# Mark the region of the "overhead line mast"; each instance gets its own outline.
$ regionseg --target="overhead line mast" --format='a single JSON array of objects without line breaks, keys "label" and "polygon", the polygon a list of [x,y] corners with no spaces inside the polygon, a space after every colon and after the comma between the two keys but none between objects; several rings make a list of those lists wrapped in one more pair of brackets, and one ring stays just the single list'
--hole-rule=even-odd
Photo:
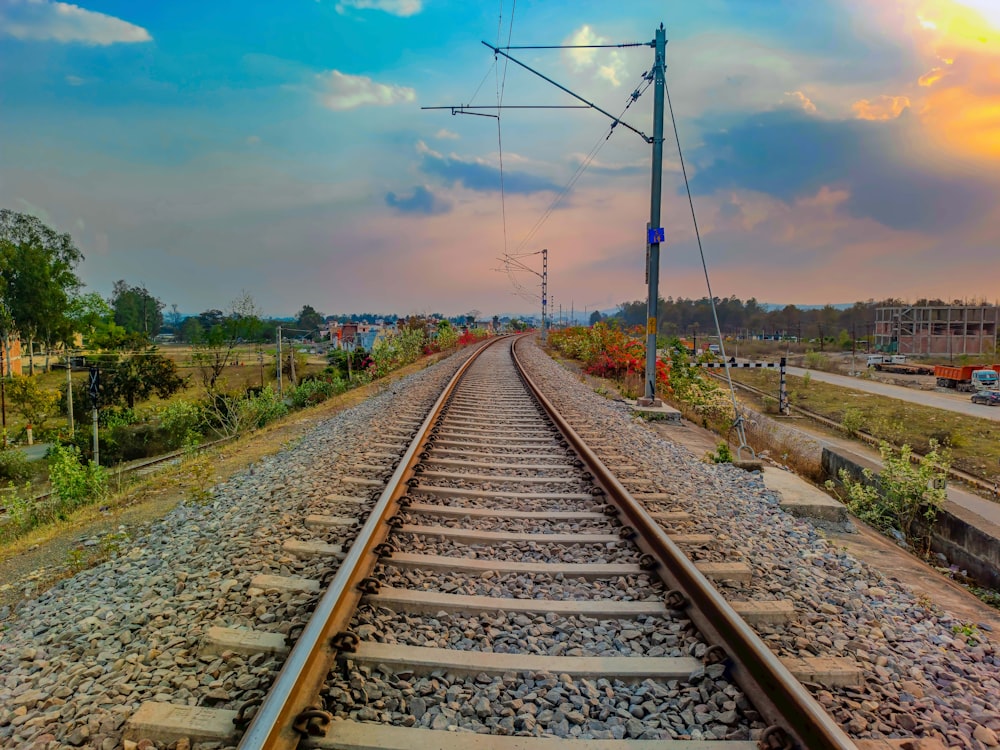
[{"label": "overhead line mast", "polygon": [[[664,100],[665,54],[666,40],[664,27],[661,22],[653,41],[605,45],[533,45],[498,47],[483,41],[483,45],[493,50],[495,56],[500,55],[546,81],[581,102],[587,108],[594,109],[612,120],[612,129],[620,125],[637,134],[646,142],[653,145],[650,218],[646,236],[646,274],[648,287],[644,395],[639,404],[643,406],[659,406],[662,402],[656,397],[656,345],[659,267],[659,246],[665,239],[665,233],[660,224]],[[643,46],[651,47],[655,50],[653,67],[646,75],[646,79],[655,81],[654,112],[652,137],[510,55],[503,50],[520,49],[626,48]],[[453,114],[467,114],[483,116],[496,116],[468,110],[493,108],[457,105],[448,107],[422,107],[422,109],[450,109]],[[511,106],[499,104],[495,107],[499,111],[506,108],[568,108],[542,105]],[[632,96],[638,98],[638,89]]]}]

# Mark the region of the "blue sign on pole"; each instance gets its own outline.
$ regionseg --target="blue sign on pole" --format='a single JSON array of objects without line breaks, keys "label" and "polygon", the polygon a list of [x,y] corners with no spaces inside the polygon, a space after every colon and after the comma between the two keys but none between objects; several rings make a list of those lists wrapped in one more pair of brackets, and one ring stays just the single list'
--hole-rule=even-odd
[{"label": "blue sign on pole", "polygon": [[659,244],[665,242],[665,235],[664,228],[660,227],[661,228],[647,228],[647,240],[648,244]]}]

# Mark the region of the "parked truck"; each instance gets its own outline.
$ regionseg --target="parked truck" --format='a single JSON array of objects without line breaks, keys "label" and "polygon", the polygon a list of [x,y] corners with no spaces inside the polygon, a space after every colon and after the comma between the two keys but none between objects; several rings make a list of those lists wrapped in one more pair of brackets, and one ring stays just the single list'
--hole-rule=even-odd
[{"label": "parked truck", "polygon": [[938,387],[952,388],[960,391],[971,392],[986,390],[996,390],[1000,381],[1000,364],[992,365],[967,365],[961,366],[935,365],[934,373]]},{"label": "parked truck", "polygon": [[867,367],[881,372],[910,375],[934,375],[934,365],[914,364],[909,364],[905,355],[871,354],[867,356]]}]

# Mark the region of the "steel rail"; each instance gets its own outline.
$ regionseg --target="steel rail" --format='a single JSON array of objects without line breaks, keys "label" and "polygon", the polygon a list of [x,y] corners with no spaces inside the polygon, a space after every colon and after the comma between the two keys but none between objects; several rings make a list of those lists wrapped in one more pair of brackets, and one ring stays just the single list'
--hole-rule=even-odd
[{"label": "steel rail", "polygon": [[384,521],[396,512],[398,498],[406,492],[405,479],[412,475],[412,467],[419,459],[418,452],[427,434],[474,360],[486,349],[504,339],[496,338],[483,345],[463,363],[441,394],[418,429],[338,570],[284,664],[269,692],[240,741],[241,750],[292,750],[297,747],[301,736],[293,727],[296,718],[318,703],[317,696],[340,651],[332,642],[333,636],[345,630],[363,594],[358,587],[359,582],[371,573],[380,557],[374,550],[386,537],[391,529]]},{"label": "steel rail", "polygon": [[754,706],[769,723],[783,731],[796,747],[806,750],[857,750],[857,746],[793,676],[770,649],[742,619],[681,551],[643,507],[638,503],[546,397],[528,375],[516,354],[518,340],[511,349],[511,356],[527,387],[594,476],[596,483],[602,488],[637,534],[634,542],[657,561],[656,572],[672,591],[679,591],[683,598],[681,606],[707,642],[722,646],[728,659],[729,673]]}]

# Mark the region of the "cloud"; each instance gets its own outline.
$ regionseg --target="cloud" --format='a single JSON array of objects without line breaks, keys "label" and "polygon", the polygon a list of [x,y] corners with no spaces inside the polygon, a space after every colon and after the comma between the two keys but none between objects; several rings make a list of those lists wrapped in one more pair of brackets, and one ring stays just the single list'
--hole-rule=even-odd
[{"label": "cloud", "polygon": [[352,109],[363,106],[391,106],[399,103],[416,101],[415,89],[389,84],[378,83],[365,76],[356,76],[342,73],[336,70],[332,70],[327,73],[316,75],[324,89],[320,99],[327,108],[339,111]]},{"label": "cloud", "polygon": [[841,197],[839,205],[851,216],[869,218],[894,229],[940,232],[987,216],[996,186],[963,173],[947,171],[919,152],[908,151],[906,144],[923,141],[916,118],[905,114],[890,121],[846,120],[823,120],[795,110],[779,110],[756,114],[724,130],[707,133],[691,160],[700,167],[691,181],[693,190],[704,195],[722,190],[745,189],[771,195],[787,203],[818,193],[825,186]]},{"label": "cloud", "polygon": [[423,186],[415,186],[413,194],[408,197],[400,196],[393,192],[388,192],[385,197],[386,204],[402,213],[433,215],[448,213],[452,207],[451,203],[434,195],[429,189]]},{"label": "cloud", "polygon": [[[587,171],[592,173],[610,175],[623,175],[642,174],[650,171],[650,162],[648,157],[628,163],[616,163],[602,162],[596,159],[592,160],[587,167]],[[588,158],[588,154],[578,153],[569,155],[569,161],[578,169]],[[674,165],[668,161],[664,168],[673,172]],[[679,171],[679,165],[675,167]]]},{"label": "cloud", "polygon": [[436,132],[434,137],[438,139],[447,140],[456,140],[461,138],[458,134],[443,128]]},{"label": "cloud", "polygon": [[72,75],[66,75],[64,80],[71,86],[80,86],[85,83],[85,79],[78,76]]},{"label": "cloud", "polygon": [[800,106],[803,111],[813,114],[817,112],[817,106],[801,91],[786,91],[784,96],[788,97]]},{"label": "cloud", "polygon": [[[625,63],[620,53],[613,50],[600,50],[589,48],[567,50],[564,54],[570,65],[571,69],[577,72],[592,72],[595,78],[606,80],[616,87],[621,86],[621,76],[625,70]],[[606,44],[610,42],[595,33],[588,25],[584,25],[572,33],[563,43],[569,45],[589,45]]]},{"label": "cloud", "polygon": [[261,143],[261,138],[257,135],[250,135],[245,138],[245,143],[250,146],[254,146]]},{"label": "cloud", "polygon": [[377,10],[401,17],[409,17],[421,12],[424,0],[342,0],[335,8],[340,13],[344,13],[349,8],[364,10]]},{"label": "cloud", "polygon": [[[499,168],[479,159],[466,159],[453,154],[447,156],[431,150],[425,144],[420,143],[417,150],[422,154],[421,169],[427,174],[442,178],[449,184],[462,184],[468,189],[480,192],[499,192],[501,175]],[[529,194],[550,191],[561,191],[563,187],[548,179],[525,172],[509,169],[503,169],[503,183],[504,191],[509,194]]]},{"label": "cloud", "polygon": [[898,118],[905,109],[910,108],[910,99],[906,96],[894,96],[882,95],[874,100],[863,99],[853,103],[852,110],[858,119],[883,121]]},{"label": "cloud", "polygon": [[105,46],[117,43],[135,43],[152,41],[152,37],[146,29],[114,17],[97,12],[86,10],[76,5],[46,0],[5,0],[0,6],[0,34],[26,41],[36,41],[77,42],[90,45]]},{"label": "cloud", "polygon": [[929,87],[931,86],[940,80],[946,75],[946,71],[940,67],[934,67],[918,79],[918,84],[923,87]]}]

